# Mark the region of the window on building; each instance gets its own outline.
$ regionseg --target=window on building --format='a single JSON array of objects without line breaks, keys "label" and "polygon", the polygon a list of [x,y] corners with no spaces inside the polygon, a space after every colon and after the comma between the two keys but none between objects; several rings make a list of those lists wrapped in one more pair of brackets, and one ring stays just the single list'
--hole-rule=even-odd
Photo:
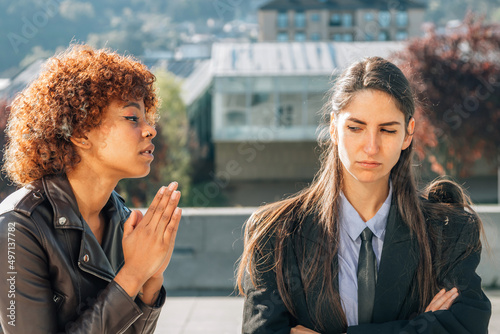
[{"label": "window on building", "polygon": [[287,12],[279,12],[277,18],[277,24],[279,28],[284,28],[288,27],[288,16]]},{"label": "window on building", "polygon": [[320,20],[320,14],[318,13],[311,13],[310,16],[310,21],[313,22],[319,22]]},{"label": "window on building", "polygon": [[277,35],[277,41],[281,42],[285,42],[289,40],[289,37],[287,32],[279,32]]},{"label": "window on building", "polygon": [[353,34],[345,33],[344,35],[343,33],[342,40],[345,42],[349,42],[353,41],[354,37],[353,39]]},{"label": "window on building", "polygon": [[391,23],[391,15],[389,11],[380,11],[379,14],[379,22],[380,26],[385,27],[389,27]]},{"label": "window on building", "polygon": [[347,27],[352,27],[353,25],[353,15],[350,13],[346,13],[342,15],[342,26]]},{"label": "window on building", "polygon": [[388,41],[390,38],[389,33],[386,31],[380,31],[379,33],[378,40],[381,41]]},{"label": "window on building", "polygon": [[226,125],[229,126],[242,126],[246,125],[247,121],[246,118],[246,114],[244,111],[236,110],[231,110],[226,113]]},{"label": "window on building", "polygon": [[306,34],[303,32],[296,32],[295,35],[295,41],[297,41],[301,42],[306,40]]},{"label": "window on building", "polygon": [[293,125],[294,114],[292,105],[280,105],[278,109],[277,122],[279,127],[280,126],[285,127],[289,127]]},{"label": "window on building", "polygon": [[409,38],[408,32],[406,31],[397,31],[396,34],[395,38],[399,41],[406,40]]},{"label": "window on building", "polygon": [[333,35],[331,39],[335,41],[342,41],[342,34],[338,33],[337,33],[333,34]]},{"label": "window on building", "polygon": [[408,13],[404,11],[400,11],[396,13],[396,23],[398,27],[407,27],[408,25]]},{"label": "window on building", "polygon": [[332,14],[331,13],[330,20],[330,26],[341,26],[342,24],[342,18],[340,14],[336,13]]},{"label": "window on building", "polygon": [[306,25],[306,17],[304,12],[296,12],[295,15],[295,27],[298,28],[304,28]]},{"label": "window on building", "polygon": [[321,36],[320,33],[311,33],[310,36],[310,40],[315,41],[319,41],[321,40]]},{"label": "window on building", "polygon": [[370,22],[374,20],[374,14],[372,12],[368,12],[366,13],[365,13],[364,17],[364,21],[366,22]]}]

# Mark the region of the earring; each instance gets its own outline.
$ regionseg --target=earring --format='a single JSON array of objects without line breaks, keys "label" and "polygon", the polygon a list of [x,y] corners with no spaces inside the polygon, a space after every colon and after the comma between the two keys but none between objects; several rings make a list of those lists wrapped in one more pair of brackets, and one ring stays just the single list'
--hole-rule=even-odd
[{"label": "earring", "polygon": [[85,145],[85,141],[82,141],[82,144]]}]

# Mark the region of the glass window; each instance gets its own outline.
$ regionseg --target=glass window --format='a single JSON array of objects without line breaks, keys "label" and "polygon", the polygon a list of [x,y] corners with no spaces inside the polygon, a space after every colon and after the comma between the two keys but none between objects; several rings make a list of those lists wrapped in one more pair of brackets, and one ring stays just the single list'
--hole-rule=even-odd
[{"label": "glass window", "polygon": [[247,121],[246,120],[246,112],[242,111],[231,110],[226,113],[226,123],[225,121],[226,126],[242,126],[246,125]]},{"label": "glass window", "polygon": [[342,34],[339,33],[335,33],[332,38],[332,40],[337,41],[342,41]]},{"label": "glass window", "polygon": [[344,13],[342,17],[342,26],[347,27],[352,27],[353,23],[353,15],[349,13]]},{"label": "glass window", "polygon": [[407,40],[409,36],[408,37],[408,32],[406,31],[397,31],[396,34],[396,40],[400,41],[405,40]]},{"label": "glass window", "polygon": [[320,33],[311,33],[310,36],[310,40],[315,41],[319,41],[321,40],[321,36]]},{"label": "glass window", "polygon": [[282,32],[278,33],[277,37],[277,41],[284,42],[289,40],[288,33],[286,32]]},{"label": "glass window", "polygon": [[280,104],[277,109],[276,118],[276,125],[283,127],[288,127],[300,125],[302,124],[302,117],[303,103],[304,103],[302,94],[298,94],[282,93],[279,97]]},{"label": "glass window", "polygon": [[297,41],[301,42],[306,40],[306,34],[303,32],[296,32],[295,35],[295,41]]},{"label": "glass window", "polygon": [[389,39],[389,33],[386,31],[380,31],[379,34],[378,40],[381,41],[388,41]]},{"label": "glass window", "polygon": [[330,26],[341,26],[342,22],[341,19],[341,15],[337,13],[335,13],[331,15],[330,20]]},{"label": "glass window", "polygon": [[353,41],[353,35],[348,33],[345,33],[344,35],[343,33],[342,40],[346,42],[350,42]]},{"label": "glass window", "polygon": [[374,35],[371,33],[366,33],[365,36],[365,41],[374,41],[375,39]]},{"label": "glass window", "polygon": [[288,26],[288,16],[287,12],[279,12],[277,18],[278,22],[277,23],[278,27],[283,28],[289,27]]},{"label": "glass window", "polygon": [[[324,93],[309,93],[307,96],[307,125],[319,126],[321,119],[321,112],[323,107],[324,101]],[[329,87],[327,83],[324,88],[324,91],[327,91]]]},{"label": "glass window", "polygon": [[372,12],[368,12],[366,13],[365,13],[364,17],[364,21],[366,22],[370,22],[374,20],[374,14]]},{"label": "glass window", "polygon": [[310,20],[313,22],[319,22],[320,20],[320,15],[317,13],[314,13],[310,14]]},{"label": "glass window", "polygon": [[379,14],[379,24],[383,27],[389,27],[391,23],[391,16],[390,12],[386,11],[380,11]]},{"label": "glass window", "polygon": [[268,126],[274,122],[274,118],[275,102],[274,94],[270,93],[256,93],[251,95],[251,107],[250,105],[251,113],[251,119],[252,125],[259,125]]},{"label": "glass window", "polygon": [[306,25],[306,18],[304,13],[302,12],[296,12],[295,15],[295,27],[300,28],[304,28]]},{"label": "glass window", "polygon": [[403,11],[399,11],[396,15],[396,23],[398,27],[406,27],[408,24],[408,13]]}]

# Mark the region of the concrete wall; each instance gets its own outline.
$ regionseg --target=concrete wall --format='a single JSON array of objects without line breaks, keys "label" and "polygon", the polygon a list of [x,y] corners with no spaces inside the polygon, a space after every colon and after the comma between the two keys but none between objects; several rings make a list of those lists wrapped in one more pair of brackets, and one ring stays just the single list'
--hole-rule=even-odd
[{"label": "concrete wall", "polygon": [[[228,291],[234,288],[234,277],[235,263],[243,251],[242,232],[242,224],[256,208],[208,208],[204,209],[186,208],[183,212],[183,216],[177,238],[174,253],[170,264],[165,274],[165,284],[168,290],[213,290]],[[478,270],[485,286],[500,286],[500,206],[477,206],[477,210],[484,221],[486,234],[491,248],[491,257],[484,249],[482,261]]]}]

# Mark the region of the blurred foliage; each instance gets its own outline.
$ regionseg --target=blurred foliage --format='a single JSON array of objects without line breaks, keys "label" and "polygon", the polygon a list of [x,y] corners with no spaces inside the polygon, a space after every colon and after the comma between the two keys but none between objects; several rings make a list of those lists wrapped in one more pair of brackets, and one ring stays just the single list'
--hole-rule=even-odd
[{"label": "blurred foliage", "polygon": [[[97,47],[107,46],[120,52],[141,56],[146,48],[175,48],[179,42],[179,31],[183,31],[183,27],[198,24],[208,29],[206,23],[209,18],[221,21],[230,21],[239,13],[245,13],[248,3],[241,0],[215,0],[211,1],[201,0],[128,0],[124,1],[106,0],[0,0],[0,53],[1,57],[0,71],[10,75],[18,70],[21,61],[34,50],[49,50],[52,55],[57,48],[66,48],[71,41],[86,42]],[[226,4],[222,10],[217,4]]]},{"label": "blurred foliage", "polygon": [[119,184],[117,189],[126,200],[128,205],[135,207],[147,207],[160,187],[174,181],[178,182],[181,193],[181,205],[187,205],[190,201],[191,178],[190,173],[190,156],[187,148],[188,124],[185,106],[180,96],[180,84],[174,76],[167,72],[160,71],[155,74],[157,78],[156,85],[161,102],[159,113],[160,118],[156,125],[157,135],[153,140],[155,147],[154,155],[155,159],[152,164],[150,174],[144,178],[123,180]]},{"label": "blurred foliage", "polygon": [[500,151],[500,24],[488,24],[481,18],[469,13],[461,26],[456,28],[454,32],[444,35],[437,34],[432,30],[424,37],[412,40],[396,57],[398,63],[411,64],[405,68],[407,76],[412,79],[416,92],[423,103],[419,108],[419,114],[426,118],[426,124],[419,129],[427,136],[427,152],[420,151],[420,156],[429,162],[434,172],[459,177],[469,176],[476,161],[483,158],[494,165]]}]

